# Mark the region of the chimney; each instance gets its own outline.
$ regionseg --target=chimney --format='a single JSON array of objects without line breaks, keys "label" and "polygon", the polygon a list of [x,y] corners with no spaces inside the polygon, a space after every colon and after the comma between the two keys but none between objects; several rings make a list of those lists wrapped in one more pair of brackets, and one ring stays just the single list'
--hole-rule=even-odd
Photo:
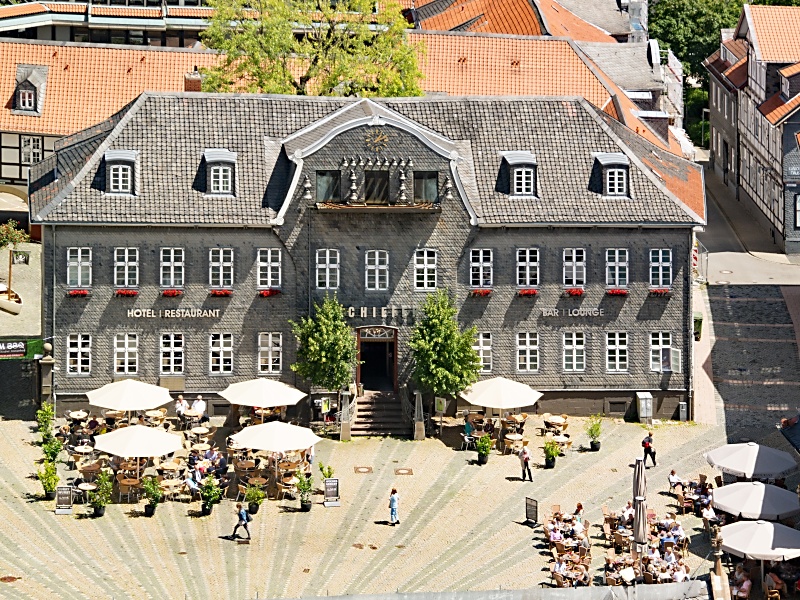
[{"label": "chimney", "polygon": [[185,74],[184,79],[184,91],[189,92],[201,92],[202,77],[198,70],[197,66],[195,66],[193,71]]}]

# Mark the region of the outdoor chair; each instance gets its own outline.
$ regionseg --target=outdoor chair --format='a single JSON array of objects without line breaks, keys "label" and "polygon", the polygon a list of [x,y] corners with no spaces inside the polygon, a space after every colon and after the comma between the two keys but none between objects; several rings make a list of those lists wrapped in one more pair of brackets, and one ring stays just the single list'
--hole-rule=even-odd
[{"label": "outdoor chair", "polygon": [[643,580],[644,584],[654,584],[655,582],[652,574],[648,572],[645,571],[643,574]]},{"label": "outdoor chair", "polygon": [[118,489],[119,495],[118,502],[121,503],[121,499],[124,494],[127,498],[127,501],[130,502],[130,497],[133,492],[133,486],[124,485],[118,482]]},{"label": "outdoor chair", "polygon": [[470,447],[475,448],[475,439],[471,437],[466,435],[465,433],[461,433],[462,439],[462,443],[461,450],[469,450]]},{"label": "outdoor chair", "polygon": [[708,475],[700,473],[698,477],[699,477],[699,481],[701,486],[702,486],[706,483],[707,479],[707,476]]},{"label": "outdoor chair", "polygon": [[291,495],[295,495],[295,485],[285,484],[279,481],[277,482],[278,492],[279,499],[285,499],[287,492]]},{"label": "outdoor chair", "polygon": [[609,544],[611,544],[613,540],[613,538],[610,526],[607,522],[603,523],[602,530],[603,530],[604,538]]},{"label": "outdoor chair", "polygon": [[604,505],[601,506],[602,513],[604,517],[608,517],[610,514],[608,506],[604,504]]},{"label": "outdoor chair", "polygon": [[694,509],[694,504],[692,501],[685,498],[682,493],[677,493],[677,505],[681,510],[683,515],[686,515],[687,507],[691,513]]},{"label": "outdoor chair", "polygon": [[722,475],[717,475],[715,478],[715,483],[717,488],[722,487],[723,487],[724,484]]},{"label": "outdoor chair", "polygon": [[560,573],[555,573],[555,571],[552,575],[555,582],[556,587],[563,588],[570,587],[570,584],[566,581]]},{"label": "outdoor chair", "polygon": [[246,486],[238,483],[237,487],[238,491],[236,499],[237,502],[244,498],[246,494],[247,490]]},{"label": "outdoor chair", "polygon": [[551,512],[553,515],[561,512],[561,509],[560,504],[553,504],[555,505],[551,505]]},{"label": "outdoor chair", "polygon": [[567,551],[565,545],[561,542],[557,541],[556,543],[555,541],[555,549],[559,556],[566,554]]},{"label": "outdoor chair", "polygon": [[674,542],[667,541],[663,543],[664,554],[665,553],[669,550],[674,548]]},{"label": "outdoor chair", "polygon": [[621,586],[621,580],[620,576],[607,574],[606,577],[606,585],[611,586]]},{"label": "outdoor chair", "polygon": [[615,546],[619,547],[622,552],[629,551],[631,545],[630,538],[624,537],[618,532],[614,532],[614,540]]}]

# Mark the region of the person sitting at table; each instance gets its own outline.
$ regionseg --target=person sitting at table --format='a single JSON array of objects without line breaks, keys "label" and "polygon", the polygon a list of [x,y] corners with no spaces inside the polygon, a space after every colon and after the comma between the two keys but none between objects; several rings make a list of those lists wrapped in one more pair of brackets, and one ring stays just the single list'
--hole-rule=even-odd
[{"label": "person sitting at table", "polygon": [[68,442],[71,432],[69,426],[65,425],[59,426],[59,428],[54,437],[60,440],[64,445]]},{"label": "person sitting at table", "polygon": [[764,582],[768,589],[777,590],[782,593],[788,593],[787,587],[786,583],[782,580],[774,568],[770,567],[767,571],[765,577]]},{"label": "person sitting at table", "polygon": [[677,559],[674,553],[672,548],[668,548],[665,552],[663,556],[663,561],[668,565],[672,565],[676,563]]},{"label": "person sitting at table", "polygon": [[567,573],[567,567],[566,562],[563,556],[560,556],[553,567],[553,572],[558,573],[564,575]]},{"label": "person sitting at table", "polygon": [[710,505],[713,499],[713,484],[706,484],[708,485],[702,488],[701,489],[699,501],[702,506],[706,506]]},{"label": "person sitting at table", "polygon": [[209,461],[214,462],[219,458],[220,454],[215,446],[211,446],[204,454],[204,459]]},{"label": "person sitting at table", "polygon": [[686,567],[683,563],[683,559],[680,559],[676,567],[673,571],[672,576],[672,580],[675,582],[680,582],[685,581],[688,577],[688,572]]},{"label": "person sitting at table", "polygon": [[194,449],[190,451],[187,461],[188,467],[193,470],[200,459],[199,451]]},{"label": "person sitting at table", "polygon": [[671,537],[675,538],[676,542],[685,540],[686,535],[684,530],[681,525],[680,521],[675,521],[672,526],[669,532]]},{"label": "person sitting at table", "polygon": [[219,454],[218,458],[214,464],[214,473],[221,476],[227,473],[228,469],[228,463],[226,458],[224,454]]},{"label": "person sitting at table", "polygon": [[219,487],[223,490],[223,498],[228,488],[232,483],[233,479],[233,473],[229,473],[225,472],[227,473],[222,474],[218,482]]},{"label": "person sitting at table", "polygon": [[578,547],[583,548],[587,550],[591,550],[591,542],[585,532],[583,532],[577,536],[578,540],[579,540]]},{"label": "person sitting at table", "polygon": [[197,395],[191,406],[191,410],[195,411],[201,414],[201,416],[199,420],[201,424],[209,421],[209,417],[206,413],[206,403],[202,395]]},{"label": "person sitting at table", "polygon": [[574,587],[585,586],[590,586],[590,577],[588,572],[586,568],[583,564],[578,564],[574,572],[573,583]]},{"label": "person sitting at table", "polygon": [[561,532],[558,528],[554,528],[550,533],[550,534],[549,538],[551,543],[560,542],[564,541],[563,540],[563,536]]},{"label": "person sitting at table", "polygon": [[184,485],[186,485],[192,495],[196,492],[199,492],[200,488],[199,483],[193,478],[192,474],[189,474],[184,481]]},{"label": "person sitting at table", "polygon": [[493,436],[495,432],[495,428],[494,419],[488,419],[485,421],[484,428],[484,432],[488,435]]},{"label": "person sitting at table", "polygon": [[744,578],[745,573],[744,568],[742,563],[738,563],[735,568],[735,571],[730,575],[729,582],[731,587],[740,585]]},{"label": "person sitting at table", "polygon": [[112,455],[109,461],[109,465],[112,470],[116,473],[121,467],[124,461],[122,457],[116,455]]},{"label": "person sitting at table", "polygon": [[634,517],[635,511],[631,501],[629,500],[624,508],[620,512],[619,520],[621,525],[626,525],[629,521],[632,522]]},{"label": "person sitting at table", "polygon": [[581,535],[585,530],[585,528],[582,522],[576,518],[573,521],[571,532],[571,535],[577,537]]},{"label": "person sitting at table", "polygon": [[712,506],[710,504],[704,507],[701,512],[703,518],[707,519],[710,524],[724,525],[724,516],[716,514]]},{"label": "person sitting at table", "polygon": [[668,480],[671,488],[673,488],[677,485],[685,486],[686,485],[685,481],[676,474],[676,470],[673,469],[668,476]]},{"label": "person sitting at table", "polygon": [[650,559],[655,560],[660,559],[661,555],[658,548],[654,543],[648,547],[647,555]]},{"label": "person sitting at table", "polygon": [[731,589],[731,594],[732,598],[748,598],[752,583],[749,575],[746,571],[743,575],[742,582],[738,585],[733,586]]},{"label": "person sitting at table", "polygon": [[469,418],[468,414],[465,418],[464,428],[466,436],[471,438],[474,430],[474,427],[472,423]]},{"label": "person sitting at table", "polygon": [[576,519],[577,520],[582,520],[584,513],[584,508],[582,504],[583,503],[578,502],[575,511],[574,510],[572,514]]}]

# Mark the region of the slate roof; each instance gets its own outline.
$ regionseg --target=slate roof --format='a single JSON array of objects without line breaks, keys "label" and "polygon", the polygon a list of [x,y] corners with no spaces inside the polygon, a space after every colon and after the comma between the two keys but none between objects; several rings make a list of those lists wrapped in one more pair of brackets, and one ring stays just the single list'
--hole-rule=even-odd
[{"label": "slate roof", "polygon": [[[677,173],[687,174],[687,187],[696,184],[684,203],[669,189],[662,174],[658,177],[645,160],[656,147],[607,117],[583,98],[523,97],[422,98],[375,100],[248,95],[170,94],[143,93],[128,109],[97,128],[64,141],[54,157],[32,167],[33,192],[31,196],[32,221],[44,222],[220,224],[267,226],[280,210],[290,174],[287,156],[275,143],[352,103],[374,102],[455,143],[468,184],[468,201],[481,225],[524,224],[677,224],[688,226],[704,223],[704,211],[697,212],[696,194],[703,195],[700,167],[677,157],[664,157]],[[238,154],[238,197],[208,197],[193,187],[205,148],[225,148]],[[501,151],[528,150],[537,154],[539,199],[512,199],[496,190]],[[107,149],[139,150],[142,186],[135,197],[104,194],[102,157]],[[623,152],[629,157],[632,198],[606,198],[590,189],[590,181],[597,173],[593,152]],[[58,181],[49,181],[55,160],[66,162]],[[335,116],[318,127],[335,127]]]},{"label": "slate roof", "polygon": [[648,59],[648,42],[616,44],[578,42],[578,46],[612,79],[621,87],[626,90],[660,90],[665,88],[664,82],[659,79]]},{"label": "slate roof", "polygon": [[604,30],[613,35],[627,35],[631,32],[629,12],[621,10],[617,0],[558,0],[561,5],[582,19]]}]

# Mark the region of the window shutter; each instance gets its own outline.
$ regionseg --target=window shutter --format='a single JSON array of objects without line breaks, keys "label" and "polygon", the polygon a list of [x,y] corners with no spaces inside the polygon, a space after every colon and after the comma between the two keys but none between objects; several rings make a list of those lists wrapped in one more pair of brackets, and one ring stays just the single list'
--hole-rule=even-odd
[{"label": "window shutter", "polygon": [[681,350],[676,348],[671,348],[671,362],[672,372],[678,374],[682,373]]}]

